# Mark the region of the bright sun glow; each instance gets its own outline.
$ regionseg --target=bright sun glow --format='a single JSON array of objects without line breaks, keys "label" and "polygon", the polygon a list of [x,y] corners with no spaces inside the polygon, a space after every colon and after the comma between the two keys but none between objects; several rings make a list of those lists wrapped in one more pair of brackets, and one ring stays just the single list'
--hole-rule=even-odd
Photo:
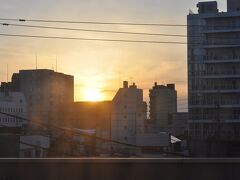
[{"label": "bright sun glow", "polygon": [[100,93],[99,89],[95,88],[89,88],[85,90],[85,99],[88,101],[101,101],[103,100],[103,96],[101,92]]}]

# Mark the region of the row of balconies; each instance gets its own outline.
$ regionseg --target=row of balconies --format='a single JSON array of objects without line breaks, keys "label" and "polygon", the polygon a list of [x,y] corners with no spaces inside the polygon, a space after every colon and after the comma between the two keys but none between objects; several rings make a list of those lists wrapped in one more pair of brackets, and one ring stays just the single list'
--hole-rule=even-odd
[{"label": "row of balconies", "polygon": [[217,101],[211,100],[195,101],[191,101],[189,102],[193,105],[210,105],[214,106],[219,105],[240,105],[240,99],[235,99],[237,100],[215,100]]},{"label": "row of balconies", "polygon": [[240,63],[240,56],[236,55],[221,56],[213,55],[211,56],[195,56],[191,57],[190,55],[189,59],[192,61],[199,61],[205,63],[231,63],[229,62],[236,63]]},{"label": "row of balconies", "polygon": [[205,31],[211,31],[218,30],[216,31],[223,30],[235,30],[239,29],[240,32],[240,24],[238,25],[235,24],[235,25],[230,24],[228,25],[222,26],[224,25],[220,26],[215,25],[207,26],[206,26],[202,29]]},{"label": "row of balconies", "polygon": [[191,73],[191,75],[198,76],[227,76],[225,77],[230,76],[240,76],[240,71],[236,70],[222,71],[214,71],[208,70],[210,71],[196,71]]},{"label": "row of balconies", "polygon": [[210,60],[232,60],[230,59],[235,60],[240,60],[240,56],[234,55],[222,56],[215,55],[211,56],[202,56],[203,60],[207,61]]},{"label": "row of balconies", "polygon": [[235,86],[227,85],[220,85],[218,86],[219,85],[212,86],[214,85],[209,86],[211,85],[207,86],[203,86],[193,87],[192,90],[201,90],[205,91],[206,90],[240,90],[240,84]]},{"label": "row of balconies", "polygon": [[227,39],[221,38],[223,39],[219,38],[220,39],[215,38],[213,39],[209,39],[204,41],[203,44],[204,45],[208,46],[209,45],[225,46],[240,46],[240,40],[239,42],[238,38],[234,39]]},{"label": "row of balconies", "polygon": [[194,120],[198,121],[196,120],[214,120],[212,121],[221,120],[219,121],[227,120],[225,121],[234,120],[239,120],[240,122],[240,114],[236,114],[232,115],[231,114],[227,115],[223,115],[219,114],[221,115],[213,114],[203,114],[201,115],[190,115],[190,120],[194,121]]}]

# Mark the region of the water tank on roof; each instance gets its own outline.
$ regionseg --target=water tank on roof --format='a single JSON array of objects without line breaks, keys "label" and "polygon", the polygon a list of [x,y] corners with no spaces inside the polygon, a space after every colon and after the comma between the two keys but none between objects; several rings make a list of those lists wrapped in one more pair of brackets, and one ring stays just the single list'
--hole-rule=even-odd
[{"label": "water tank on roof", "polygon": [[227,11],[230,12],[240,11],[240,0],[227,0]]},{"label": "water tank on roof", "polygon": [[216,1],[211,1],[207,2],[199,2],[197,5],[198,9],[198,13],[200,14],[205,13],[218,13],[218,6]]}]

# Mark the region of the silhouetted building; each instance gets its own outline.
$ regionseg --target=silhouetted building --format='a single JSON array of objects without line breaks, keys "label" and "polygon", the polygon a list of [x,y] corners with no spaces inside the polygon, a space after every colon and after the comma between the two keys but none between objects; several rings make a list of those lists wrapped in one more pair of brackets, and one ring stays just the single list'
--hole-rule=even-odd
[{"label": "silhouetted building", "polygon": [[150,101],[150,119],[152,123],[154,123],[155,128],[159,128],[157,129],[163,131],[168,131],[169,121],[174,113],[177,113],[177,92],[175,89],[175,85],[173,84],[167,84],[167,86],[161,85],[157,85],[157,83],[156,82],[152,89],[150,89],[150,95],[149,93]]},{"label": "silhouetted building", "polygon": [[3,158],[17,158],[19,157],[20,143],[20,135],[18,134],[11,134],[7,133],[3,134],[1,132],[0,137],[0,157]]},{"label": "silhouetted building", "polygon": [[169,129],[170,130],[166,131],[171,133],[171,135],[178,137],[184,138],[186,139],[188,131],[188,120],[189,120],[188,116],[188,112],[179,112],[175,113],[170,116],[169,117],[168,121]]},{"label": "silhouetted building", "polygon": [[55,124],[58,123],[58,117],[59,119],[58,113],[60,108],[64,105],[68,104],[73,103],[74,99],[74,80],[73,76],[63,74],[63,73],[54,72],[53,70],[41,69],[34,70],[20,70],[19,73],[14,73],[12,77],[12,82],[8,83],[2,83],[1,89],[3,92],[6,88],[12,91],[21,92],[25,95],[28,106],[29,116],[30,120],[39,121],[46,123],[51,123]]},{"label": "silhouetted building", "polygon": [[240,0],[228,0],[228,12],[218,12],[217,7],[217,2],[202,2],[198,4],[199,10],[199,14],[188,14],[188,87],[189,97],[189,125],[191,154],[198,156],[230,156],[236,152],[240,155],[239,151],[240,145],[240,69],[240,41],[238,37],[240,36]]},{"label": "silhouetted building", "polygon": [[[96,136],[107,139],[110,139],[111,135],[111,101],[104,101],[100,102],[75,102],[70,105],[66,106],[63,106],[61,111],[59,112],[60,116],[59,121],[61,127],[71,128],[75,128],[83,130],[87,130],[91,129],[95,130],[95,132]],[[100,147],[105,146],[103,141],[97,141],[97,147]],[[97,148],[96,150],[101,153],[101,150]]]}]

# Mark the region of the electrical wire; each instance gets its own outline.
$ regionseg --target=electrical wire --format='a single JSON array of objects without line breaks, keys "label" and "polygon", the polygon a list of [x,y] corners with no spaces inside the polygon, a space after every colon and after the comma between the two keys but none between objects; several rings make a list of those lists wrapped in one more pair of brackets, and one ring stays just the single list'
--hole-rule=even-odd
[{"label": "electrical wire", "polygon": [[[83,132],[79,132],[75,131],[70,128],[64,128],[56,126],[52,124],[47,124],[37,121],[32,121],[29,119],[18,116],[3,112],[0,111],[0,115],[1,114],[11,117],[15,117],[14,118],[23,120],[31,123],[35,123],[40,124],[44,126],[52,128],[56,130],[59,130],[63,132],[68,132],[73,134],[76,135],[84,136],[97,139],[98,140],[100,140],[104,142],[109,142],[117,144],[140,149],[144,147],[133,144],[122,142],[115,140],[104,138],[93,135],[91,135],[87,133]],[[162,151],[161,151],[162,153],[171,154],[182,156],[184,156],[184,157],[186,156],[181,154],[168,152]]]},{"label": "electrical wire", "polygon": [[85,24],[104,25],[118,25],[137,26],[150,26],[175,27],[230,27],[232,26],[212,25],[208,25],[190,24],[192,25],[184,24],[179,24],[171,23],[173,24],[165,23],[144,23],[126,22],[113,22],[95,21],[80,21],[62,20],[55,20],[37,19],[33,19],[15,18],[0,18],[0,20],[5,21],[9,21],[28,22],[32,22],[51,23],[57,23],[76,24]]},{"label": "electrical wire", "polygon": [[117,42],[134,43],[143,43],[160,44],[178,44],[183,45],[188,44],[185,42],[179,42],[163,41],[159,41],[141,40],[135,40],[117,39],[110,39],[90,38],[86,38],[70,37],[52,36],[33,35],[17,34],[5,34],[1,33],[0,36],[15,37],[35,38],[50,39],[70,40],[74,40],[91,41],[95,41],[112,42]]},{"label": "electrical wire", "polygon": [[[92,29],[74,28],[62,27],[50,26],[32,25],[13,24],[10,23],[0,23],[1,25],[6,26],[10,26],[23,27],[32,28],[49,29],[62,30],[79,31],[91,32],[106,33],[124,34],[137,35],[142,35],[157,36],[180,37],[187,37],[186,35],[180,34],[170,34],[156,33],[138,32],[122,31],[104,30]],[[198,35],[197,37],[199,37]]]},{"label": "electrical wire", "polygon": [[[107,30],[91,29],[77,28],[61,27],[51,26],[33,25],[14,24],[10,23],[0,23],[1,25],[6,26],[24,27],[28,28],[32,28],[49,29],[59,30],[76,31],[90,32],[105,33],[121,34],[136,35],[141,35],[154,36],[173,37],[178,37],[185,38],[189,37],[198,38],[202,38],[205,36],[201,35],[193,35],[177,34],[173,34],[155,33],[140,32],[122,31]],[[210,39],[223,39],[230,40],[237,39],[234,37],[215,37],[211,36],[207,38]]]}]

